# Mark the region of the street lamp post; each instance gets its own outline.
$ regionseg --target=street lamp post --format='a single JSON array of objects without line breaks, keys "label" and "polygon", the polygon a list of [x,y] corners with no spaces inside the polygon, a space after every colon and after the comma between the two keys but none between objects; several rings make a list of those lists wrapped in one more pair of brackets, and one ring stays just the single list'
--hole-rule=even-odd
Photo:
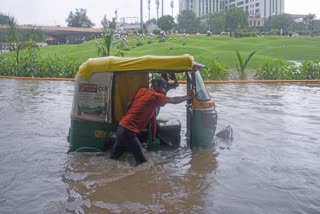
[{"label": "street lamp post", "polygon": [[143,29],[143,0],[140,0],[140,27],[142,31]]},{"label": "street lamp post", "polygon": [[165,0],[162,0],[162,17],[164,14],[164,8],[163,1]]}]

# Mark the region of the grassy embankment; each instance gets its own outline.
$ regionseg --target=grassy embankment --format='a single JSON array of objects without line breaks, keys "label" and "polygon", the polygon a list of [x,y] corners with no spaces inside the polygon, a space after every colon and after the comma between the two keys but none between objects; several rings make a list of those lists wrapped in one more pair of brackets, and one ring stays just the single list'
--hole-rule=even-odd
[{"label": "grassy embankment", "polygon": [[[129,37],[129,51],[120,51],[126,56],[159,55],[170,55],[189,54],[194,56],[195,60],[206,65],[206,62],[214,59],[225,66],[234,73],[237,60],[235,50],[239,50],[244,59],[253,50],[258,51],[253,57],[248,65],[247,69],[253,74],[267,59],[274,58],[278,58],[284,60],[292,60],[297,61],[312,60],[316,57],[320,57],[320,38],[298,37],[299,38],[276,37],[237,38],[221,37],[195,36],[188,36],[185,38],[182,36],[171,36],[164,42],[159,42],[156,38],[153,43],[148,44],[149,38],[146,37],[142,46],[136,46],[137,41],[133,37]],[[71,57],[83,62],[90,58],[97,57],[96,41],[92,40],[82,44],[73,45],[73,44],[50,46],[40,48],[39,53],[41,57],[52,56],[57,56],[63,58]],[[15,53],[1,54],[0,58],[5,57],[13,57]],[[111,51],[111,55],[115,55],[118,51],[113,45]]]}]

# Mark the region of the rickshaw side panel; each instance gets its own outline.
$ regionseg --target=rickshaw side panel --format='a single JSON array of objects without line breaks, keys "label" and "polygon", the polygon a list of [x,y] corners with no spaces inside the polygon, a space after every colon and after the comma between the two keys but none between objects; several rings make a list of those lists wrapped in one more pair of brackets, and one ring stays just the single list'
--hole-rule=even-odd
[{"label": "rickshaw side panel", "polygon": [[112,132],[116,126],[112,120],[112,104],[111,106],[112,98],[112,91],[113,73],[97,73],[89,80],[84,80],[77,76],[75,80],[74,96],[71,114],[71,126],[69,130],[69,142],[70,140],[69,152],[76,151],[103,151],[107,149],[106,143],[108,138],[110,138]]},{"label": "rickshaw side panel", "polygon": [[[75,93],[71,118],[71,126],[69,135],[70,143],[69,152],[74,151],[104,151],[110,148],[113,144],[117,127],[119,121],[127,111],[128,103],[138,88],[144,87],[148,87],[148,73],[136,72],[127,72],[115,73],[109,72],[107,73],[95,73],[90,80],[87,81],[77,77],[75,84]],[[110,76],[107,79],[107,85],[103,85],[105,83],[106,76]],[[106,89],[102,93],[99,88]],[[92,89],[98,88],[96,91]],[[95,107],[99,106],[99,110]],[[103,109],[100,110],[100,105]]]},{"label": "rickshaw side panel", "polygon": [[70,143],[69,152],[77,151],[78,152],[87,152],[92,151],[99,152],[104,151],[108,149],[112,146],[113,138],[112,133],[115,133],[117,127],[117,123],[111,124],[103,122],[90,121],[71,119],[71,126],[69,135],[70,137]]}]

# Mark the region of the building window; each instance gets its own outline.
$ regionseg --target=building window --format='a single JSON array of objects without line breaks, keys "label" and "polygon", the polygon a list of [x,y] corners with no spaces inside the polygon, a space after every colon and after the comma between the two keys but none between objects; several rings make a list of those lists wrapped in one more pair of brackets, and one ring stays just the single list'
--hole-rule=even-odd
[{"label": "building window", "polygon": [[244,3],[245,2],[241,1],[237,3],[237,6],[243,5]]}]

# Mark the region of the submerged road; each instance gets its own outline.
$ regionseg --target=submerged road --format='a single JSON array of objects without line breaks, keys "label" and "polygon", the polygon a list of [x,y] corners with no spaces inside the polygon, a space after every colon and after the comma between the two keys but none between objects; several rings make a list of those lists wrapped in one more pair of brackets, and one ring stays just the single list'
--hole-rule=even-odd
[{"label": "submerged road", "polygon": [[[174,151],[148,152],[150,161],[140,167],[133,167],[133,159],[131,155],[126,155],[119,161],[110,160],[107,153],[68,153],[68,144],[66,139],[70,123],[70,115],[73,93],[73,81],[42,81],[7,79],[0,79],[0,207],[1,213],[192,213],[225,213],[229,214],[268,213],[317,213],[320,209],[320,164],[320,116],[319,107],[320,83],[235,84],[218,84],[206,85],[215,102],[218,113],[218,131],[230,124],[233,129],[234,141],[217,140],[214,146],[204,149],[188,149],[185,140],[185,104],[164,106],[161,111],[161,117],[176,117],[182,121],[182,140],[181,147]],[[182,83],[176,90],[171,90],[168,95],[183,95],[185,87]]]}]

